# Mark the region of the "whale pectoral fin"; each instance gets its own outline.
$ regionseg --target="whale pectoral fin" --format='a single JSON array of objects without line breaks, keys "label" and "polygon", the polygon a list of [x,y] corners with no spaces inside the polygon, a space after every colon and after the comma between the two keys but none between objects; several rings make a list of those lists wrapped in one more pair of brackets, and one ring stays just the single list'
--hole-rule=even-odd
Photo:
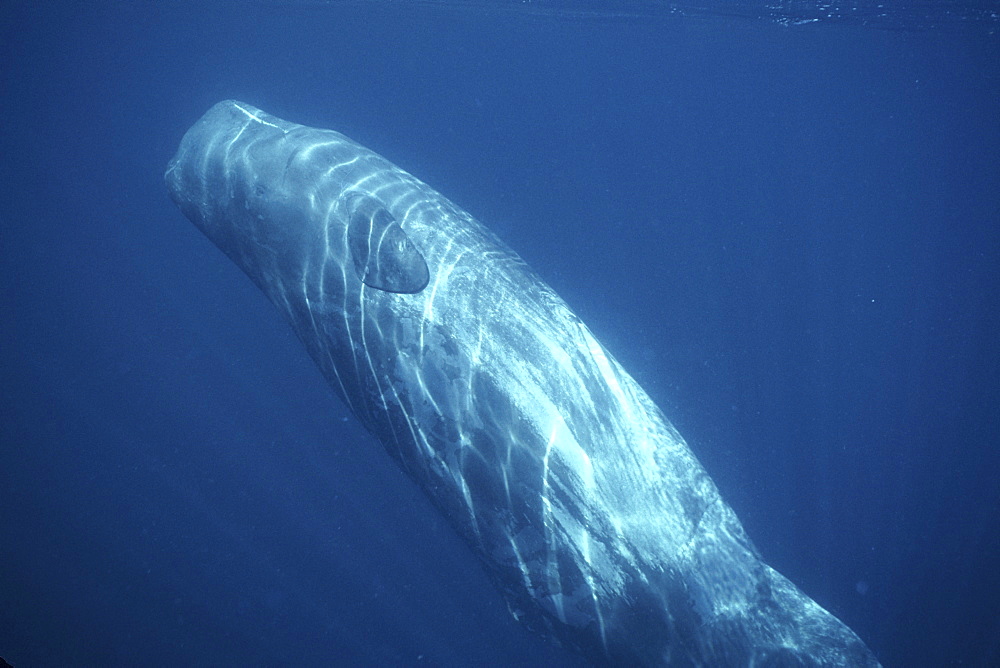
[{"label": "whale pectoral fin", "polygon": [[389,212],[377,201],[368,197],[359,199],[350,215],[348,230],[348,244],[355,269],[360,280],[368,286],[392,293],[413,294],[422,291],[429,283],[429,270],[425,259],[406,233]]}]

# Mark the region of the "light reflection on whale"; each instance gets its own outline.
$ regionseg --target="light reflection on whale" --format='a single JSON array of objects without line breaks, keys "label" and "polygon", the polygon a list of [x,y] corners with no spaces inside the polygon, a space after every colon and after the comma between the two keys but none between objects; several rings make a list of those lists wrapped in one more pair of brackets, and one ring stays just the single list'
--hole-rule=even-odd
[{"label": "light reflection on whale", "polygon": [[851,630],[761,560],[737,519],[681,437],[642,390],[553,291],[487,229],[427,185],[339,133],[289,123],[242,102],[223,101],[211,108],[186,134],[165,175],[170,194],[185,215],[242,268],[285,315],[334,389],[472,546],[516,616],[598,664],[697,666],[877,666],[877,660]]}]

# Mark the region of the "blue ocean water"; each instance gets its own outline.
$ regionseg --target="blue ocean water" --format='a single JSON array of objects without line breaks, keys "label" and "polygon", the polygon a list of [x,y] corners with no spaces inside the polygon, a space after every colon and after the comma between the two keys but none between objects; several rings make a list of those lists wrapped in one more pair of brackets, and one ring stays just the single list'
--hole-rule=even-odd
[{"label": "blue ocean water", "polygon": [[765,560],[852,627],[888,666],[1000,665],[1000,505],[998,284],[1000,279],[1000,43],[996,3],[925,3],[892,7],[801,3],[457,2],[7,2],[0,6],[0,267],[5,284],[0,301],[0,655],[15,666],[118,665],[582,665],[583,661],[521,628],[449,525],[334,397],[292,333],[263,295],[168,200],[161,176],[184,131],[215,101],[237,97],[297,123],[337,129],[415,174],[490,226],[552,284],[676,424],[741,519]]}]

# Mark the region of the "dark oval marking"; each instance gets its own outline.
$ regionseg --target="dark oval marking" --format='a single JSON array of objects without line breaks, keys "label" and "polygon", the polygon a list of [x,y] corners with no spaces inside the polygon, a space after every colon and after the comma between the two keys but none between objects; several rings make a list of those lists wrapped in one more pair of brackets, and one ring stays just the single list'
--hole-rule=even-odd
[{"label": "dark oval marking", "polygon": [[357,275],[364,284],[383,291],[402,294],[413,294],[422,291],[429,283],[429,270],[425,259],[395,219],[381,203],[371,197],[357,196],[349,203],[348,242],[350,252]]}]

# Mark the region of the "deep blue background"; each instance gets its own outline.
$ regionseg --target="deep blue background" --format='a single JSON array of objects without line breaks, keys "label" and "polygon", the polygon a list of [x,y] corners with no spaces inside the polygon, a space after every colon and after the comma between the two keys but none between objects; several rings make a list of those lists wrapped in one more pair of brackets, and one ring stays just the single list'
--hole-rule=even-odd
[{"label": "deep blue background", "polygon": [[521,629],[449,526],[337,401],[271,304],[169,203],[161,175],[184,131],[214,102],[235,96],[295,122],[338,129],[417,175],[496,230],[563,296],[676,423],[769,562],[856,630],[888,666],[1000,665],[1000,494],[998,320],[1000,257],[1000,38],[987,27],[909,32],[831,23],[786,27],[753,18],[603,17],[356,3],[334,6],[7,2],[0,5],[0,277],[0,655],[16,665],[578,665],[578,660]]}]

